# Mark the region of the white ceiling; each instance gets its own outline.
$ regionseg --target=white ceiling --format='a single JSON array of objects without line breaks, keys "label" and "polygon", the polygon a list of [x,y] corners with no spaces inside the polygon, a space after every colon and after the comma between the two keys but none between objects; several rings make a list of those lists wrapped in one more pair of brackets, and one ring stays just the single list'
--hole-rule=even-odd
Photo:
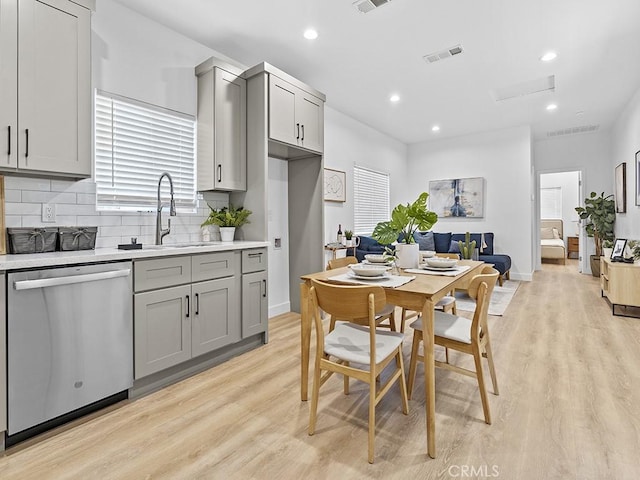
[{"label": "white ceiling", "polygon": [[[537,139],[548,136],[546,132],[586,125],[599,125],[601,130],[609,128],[640,85],[640,0],[395,0],[366,14],[359,13],[349,0],[118,0],[120,3],[250,67],[265,60],[326,94],[328,105],[403,142],[410,143],[520,125],[530,124]],[[543,78],[554,74],[556,90],[498,102],[494,101],[489,91]],[[423,55],[457,45],[462,45],[465,53],[431,64],[424,61]],[[310,25],[318,30],[319,38],[309,42],[301,34]],[[559,57],[546,65],[538,59],[547,50],[555,50]],[[392,92],[402,96],[398,104],[389,103]],[[553,101],[559,108],[550,114],[544,107]],[[439,133],[430,131],[434,123],[442,126]]]}]

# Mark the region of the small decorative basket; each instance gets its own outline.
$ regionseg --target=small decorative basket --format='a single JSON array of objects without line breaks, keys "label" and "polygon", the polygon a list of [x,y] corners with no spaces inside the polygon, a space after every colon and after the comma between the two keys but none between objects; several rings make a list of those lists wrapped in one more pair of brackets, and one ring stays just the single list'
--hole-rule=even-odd
[{"label": "small decorative basket", "polygon": [[7,232],[9,247],[9,253],[18,254],[26,254],[35,253],[52,252],[56,250],[58,232],[58,228],[48,227],[39,228],[36,227],[32,228],[8,228]]},{"label": "small decorative basket", "polygon": [[97,233],[97,227],[59,227],[60,247],[60,251],[89,250],[95,249],[95,245]]}]

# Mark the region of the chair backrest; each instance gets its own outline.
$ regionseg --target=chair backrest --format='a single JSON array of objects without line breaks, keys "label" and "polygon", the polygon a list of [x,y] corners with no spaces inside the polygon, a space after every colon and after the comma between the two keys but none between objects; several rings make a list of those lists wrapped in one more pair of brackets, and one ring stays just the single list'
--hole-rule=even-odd
[{"label": "chair backrest", "polygon": [[471,334],[472,338],[478,338],[483,328],[486,328],[489,303],[498,277],[499,273],[496,269],[490,266],[485,266],[480,273],[472,279],[468,288],[468,293],[470,297],[476,300],[476,306],[473,317],[471,329]]},{"label": "chair backrest", "polygon": [[351,321],[360,325],[369,325],[371,362],[371,367],[375,362],[376,331],[375,324],[375,312],[383,308],[386,302],[386,296],[382,287],[365,285],[361,286],[350,286],[335,284],[311,279],[312,286],[310,290],[311,311],[316,331],[317,352],[324,352],[324,331],[319,310],[320,309],[340,320]]},{"label": "chair backrest", "polygon": [[329,260],[327,270],[335,269],[347,266],[347,265],[359,263],[358,262],[357,258],[352,256],[348,256]]}]

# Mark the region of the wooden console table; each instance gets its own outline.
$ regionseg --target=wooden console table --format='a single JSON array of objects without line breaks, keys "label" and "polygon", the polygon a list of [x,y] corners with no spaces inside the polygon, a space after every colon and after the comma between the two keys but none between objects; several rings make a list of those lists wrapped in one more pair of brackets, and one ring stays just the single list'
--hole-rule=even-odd
[{"label": "wooden console table", "polygon": [[356,246],[349,247],[345,246],[325,246],[323,250],[332,252],[332,258],[335,259],[337,255],[336,255],[338,251],[347,250],[346,255],[349,256],[349,250],[352,250],[353,252],[352,256],[356,257]]},{"label": "wooden console table", "polygon": [[612,306],[612,313],[615,315],[625,315],[616,313],[616,306],[627,307],[640,307],[640,265],[630,263],[612,262],[610,258],[600,257],[600,281],[602,296],[607,298]]}]

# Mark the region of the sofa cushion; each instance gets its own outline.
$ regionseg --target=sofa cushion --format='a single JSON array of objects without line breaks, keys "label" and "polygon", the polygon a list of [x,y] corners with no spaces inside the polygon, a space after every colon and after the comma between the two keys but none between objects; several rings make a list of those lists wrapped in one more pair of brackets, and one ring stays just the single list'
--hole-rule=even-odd
[{"label": "sofa cushion", "polygon": [[435,251],[439,253],[446,253],[449,251],[451,239],[452,234],[450,232],[444,233],[433,232],[434,238],[435,247]]},{"label": "sofa cushion", "polygon": [[421,232],[414,232],[414,238],[419,246],[419,250],[425,250],[434,251],[436,250],[433,232],[419,233]]},{"label": "sofa cushion", "polygon": [[459,247],[458,240],[451,240],[450,246],[447,253],[460,253],[460,249]]},{"label": "sofa cushion", "polygon": [[[484,233],[471,233],[470,236],[471,241],[476,240],[476,246],[479,250],[479,255],[493,255],[494,251],[494,234],[491,232]],[[451,240],[460,241],[465,241],[465,233],[457,233],[451,235]],[[482,240],[484,240],[484,247],[482,241]]]},{"label": "sofa cushion", "polygon": [[495,269],[502,275],[509,271],[511,267],[511,259],[508,255],[500,254],[496,254],[492,255],[480,255],[479,260],[489,264],[493,264]]}]

